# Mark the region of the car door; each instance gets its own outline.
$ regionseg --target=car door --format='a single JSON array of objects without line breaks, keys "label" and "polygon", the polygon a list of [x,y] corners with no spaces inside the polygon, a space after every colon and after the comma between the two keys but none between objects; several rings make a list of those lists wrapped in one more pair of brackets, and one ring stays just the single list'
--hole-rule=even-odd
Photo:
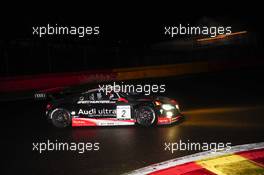
[{"label": "car door", "polygon": [[97,91],[95,94],[96,99],[96,103],[94,103],[94,107],[96,108],[97,113],[97,117],[100,118],[116,118],[116,105],[117,99],[115,95],[111,93],[105,94],[107,93]]},{"label": "car door", "polygon": [[84,93],[78,96],[78,98],[76,104],[76,111],[78,116],[82,118],[94,118],[96,115],[96,111],[94,107],[94,103],[96,100],[94,92],[87,92],[89,93]]}]

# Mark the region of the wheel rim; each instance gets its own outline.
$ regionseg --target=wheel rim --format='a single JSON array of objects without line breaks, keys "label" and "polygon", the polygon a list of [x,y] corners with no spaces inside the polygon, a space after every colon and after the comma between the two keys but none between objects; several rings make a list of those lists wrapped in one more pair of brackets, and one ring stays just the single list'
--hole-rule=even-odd
[{"label": "wheel rim", "polygon": [[148,109],[141,109],[139,112],[137,119],[139,124],[146,126],[149,126],[153,124],[155,120],[155,116],[152,110]]},{"label": "wheel rim", "polygon": [[69,125],[70,123],[70,116],[67,111],[66,111],[62,109],[59,109],[55,111],[54,112],[52,116],[53,124],[54,122],[55,126],[61,127],[65,127]]}]

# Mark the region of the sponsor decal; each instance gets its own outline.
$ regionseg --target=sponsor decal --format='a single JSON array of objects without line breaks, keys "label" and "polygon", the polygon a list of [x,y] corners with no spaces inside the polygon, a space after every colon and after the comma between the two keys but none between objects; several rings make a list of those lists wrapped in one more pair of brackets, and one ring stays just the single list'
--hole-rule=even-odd
[{"label": "sponsor decal", "polygon": [[117,119],[130,119],[131,117],[131,109],[129,105],[118,105],[117,108]]},{"label": "sponsor decal", "polygon": [[100,109],[93,108],[89,110],[79,109],[78,114],[79,116],[79,114],[91,116],[112,116],[116,115],[116,110],[112,109],[104,109],[106,108]]},{"label": "sponsor decal", "polygon": [[82,118],[72,118],[72,125],[73,127],[82,126],[117,126],[124,125],[122,126],[129,125],[135,125],[135,122],[137,122],[133,119],[124,120],[120,120],[115,118],[108,118],[100,119]]},{"label": "sponsor decal", "polygon": [[163,117],[159,117],[158,120],[158,124],[162,124],[171,123],[171,119],[169,118]]},{"label": "sponsor decal", "polygon": [[38,100],[46,99],[47,97],[46,93],[35,93],[34,96],[35,99]]},{"label": "sponsor decal", "polygon": [[78,104],[112,104],[117,103],[115,101],[105,100],[96,101],[92,101],[86,100],[87,101],[81,100],[76,103]]}]

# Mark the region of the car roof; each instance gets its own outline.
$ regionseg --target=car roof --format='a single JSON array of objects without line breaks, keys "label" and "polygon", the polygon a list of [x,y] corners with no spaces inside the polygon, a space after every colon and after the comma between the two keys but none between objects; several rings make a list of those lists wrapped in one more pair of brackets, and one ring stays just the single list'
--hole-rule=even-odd
[{"label": "car roof", "polygon": [[81,93],[84,94],[97,91],[100,89],[98,88],[96,89],[91,89],[84,92]]},{"label": "car roof", "polygon": [[[96,88],[88,90],[84,92],[81,93],[84,94],[97,91],[101,91],[101,89],[105,89],[104,90],[112,88],[110,89],[112,90],[116,93],[121,93],[119,92],[114,91],[114,86],[109,86],[109,85],[106,87],[100,88]],[[116,89],[117,89],[117,88],[116,87]],[[120,89],[119,88],[119,90],[120,90]]]}]

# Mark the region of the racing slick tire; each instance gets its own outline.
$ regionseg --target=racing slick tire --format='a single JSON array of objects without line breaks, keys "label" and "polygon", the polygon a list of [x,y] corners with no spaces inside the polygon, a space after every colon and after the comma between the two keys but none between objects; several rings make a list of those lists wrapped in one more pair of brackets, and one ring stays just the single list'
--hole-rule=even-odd
[{"label": "racing slick tire", "polygon": [[71,117],[70,113],[66,110],[62,108],[57,108],[53,110],[50,115],[51,116],[51,120],[53,125],[58,128],[63,128],[68,127],[71,123]]},{"label": "racing slick tire", "polygon": [[154,109],[148,106],[141,106],[143,107],[139,107],[136,112],[136,123],[141,126],[148,127],[155,126],[157,123],[157,119]]}]

